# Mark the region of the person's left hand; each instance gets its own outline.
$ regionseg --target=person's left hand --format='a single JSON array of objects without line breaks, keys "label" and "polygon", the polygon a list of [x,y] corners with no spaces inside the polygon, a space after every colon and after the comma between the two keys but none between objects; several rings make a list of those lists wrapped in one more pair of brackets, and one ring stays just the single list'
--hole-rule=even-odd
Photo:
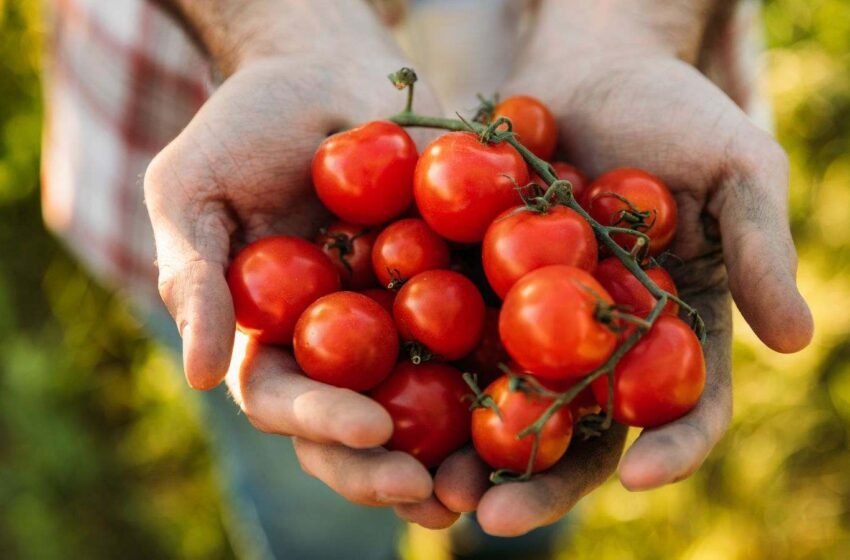
[{"label": "person's left hand", "polygon": [[[629,37],[629,20],[622,29],[610,28],[610,40],[579,40],[556,25],[562,3],[551,1],[542,5],[541,23],[504,94],[521,93],[537,96],[553,110],[559,122],[561,140],[569,160],[593,177],[611,168],[626,166],[642,168],[661,177],[672,190],[679,209],[679,229],[672,251],[684,261],[672,271],[682,297],[700,312],[708,328],[704,351],[706,362],[706,388],[696,408],[677,421],[643,432],[619,465],[620,480],[628,490],[646,490],[681,480],[694,472],[726,430],[731,418],[731,293],[748,323],[768,346],[780,352],[795,352],[808,345],[813,328],[811,315],[795,284],[796,256],[787,220],[788,162],[780,146],[759,128],[722,92],[690,65],[641,36]],[[626,430],[616,425],[599,440],[574,441],[564,459],[549,471],[524,482],[489,487],[486,468],[472,452],[461,452],[449,459],[436,473],[435,495],[452,511],[476,511],[479,522],[486,533],[512,537],[557,520],[572,508],[577,500],[607,479],[616,469]],[[583,45],[577,54],[569,44],[558,48],[561,39]]]}]

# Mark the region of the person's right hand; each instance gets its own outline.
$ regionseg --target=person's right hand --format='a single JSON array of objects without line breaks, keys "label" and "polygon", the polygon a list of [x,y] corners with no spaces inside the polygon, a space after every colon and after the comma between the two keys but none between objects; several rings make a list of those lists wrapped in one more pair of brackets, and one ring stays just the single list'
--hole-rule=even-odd
[{"label": "person's right hand", "polygon": [[[144,188],[157,246],[160,292],[183,337],[184,368],[189,385],[202,390],[217,386],[229,368],[228,385],[252,424],[265,432],[294,436],[296,452],[305,469],[351,501],[375,506],[427,501],[432,494],[432,480],[426,469],[409,455],[373,449],[387,441],[392,431],[391,418],[380,405],[357,393],[320,384],[301,375],[288,350],[259,345],[238,335],[237,352],[233,352],[235,324],[233,305],[224,274],[230,258],[244,244],[272,234],[312,235],[332,218],[322,209],[310,185],[310,162],[317,145],[332,131],[391,114],[403,107],[404,96],[393,89],[386,75],[405,65],[364,3],[290,3],[291,11],[302,10],[299,26],[290,26],[283,54],[270,54],[270,44],[260,46],[253,57],[218,45],[208,45],[209,52],[227,57],[220,65],[229,76],[182,133],[153,160],[146,174]],[[417,86],[417,105],[430,113],[437,113],[436,105],[423,83]],[[298,45],[297,33],[313,36]],[[275,27],[259,17],[263,29]],[[304,44],[317,46],[303,51]]]}]

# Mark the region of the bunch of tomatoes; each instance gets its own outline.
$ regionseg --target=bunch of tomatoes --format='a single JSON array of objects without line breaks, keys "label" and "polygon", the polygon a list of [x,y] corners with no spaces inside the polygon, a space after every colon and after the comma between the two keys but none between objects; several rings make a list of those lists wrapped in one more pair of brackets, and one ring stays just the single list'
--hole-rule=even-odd
[{"label": "bunch of tomatoes", "polygon": [[[678,317],[679,305],[671,299],[659,314],[656,299],[620,259],[599,243],[586,214],[608,229],[611,239],[628,251],[658,287],[675,297],[677,289],[668,273],[654,259],[668,247],[676,232],[677,210],[672,196],[660,179],[639,169],[617,168],[589,181],[576,167],[554,162],[548,169],[560,179],[549,186],[532,171],[520,151],[500,138],[509,133],[539,159],[549,162],[557,144],[556,122],[545,104],[528,96],[513,96],[491,107],[482,120],[500,127],[443,133],[420,153],[404,128],[390,121],[376,121],[330,136],[317,148],[312,165],[312,180],[318,198],[337,219],[322,229],[314,242],[290,236],[267,237],[248,245],[234,259],[227,273],[239,328],[263,343],[290,346],[304,374],[318,381],[368,394],[388,410],[395,428],[387,447],[409,453],[431,468],[471,440],[479,456],[495,469],[528,474],[548,469],[567,452],[577,421],[605,409],[618,423],[649,428],[673,421],[694,407],[703,390],[705,371],[700,341],[688,325]],[[643,335],[611,365],[620,344],[638,328]],[[557,402],[570,388],[580,389],[569,402]],[[570,207],[571,199],[587,214]]]}]

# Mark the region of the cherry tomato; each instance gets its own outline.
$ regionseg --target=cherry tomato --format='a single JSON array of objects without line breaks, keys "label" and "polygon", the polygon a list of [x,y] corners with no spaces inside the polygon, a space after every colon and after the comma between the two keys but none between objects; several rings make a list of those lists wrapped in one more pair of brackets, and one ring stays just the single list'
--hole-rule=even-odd
[{"label": "cherry tomato", "polygon": [[403,340],[417,342],[439,358],[448,361],[460,359],[474,349],[482,337],[485,318],[485,306],[481,294],[470,280],[457,272],[445,270],[432,270],[418,274],[405,283],[397,295],[394,305],[394,318]]},{"label": "cherry tomato", "polygon": [[376,279],[371,267],[371,251],[378,233],[365,228],[343,222],[337,222],[322,231],[315,241],[336,266],[343,287],[357,290],[361,290],[376,285]]},{"label": "cherry tomato", "polygon": [[484,270],[491,287],[502,299],[517,281],[530,271],[549,265],[561,264],[573,266],[592,272],[596,266],[598,247],[593,231],[587,221],[571,208],[557,205],[542,213],[526,210],[521,206],[509,209],[496,218],[486,232],[482,247],[482,258]]},{"label": "cherry tomato", "polygon": [[428,467],[436,467],[447,457],[466,443],[470,435],[470,417],[468,396],[471,392],[462,379],[460,371],[446,364],[430,362],[416,366],[408,362],[400,362],[387,379],[372,391],[370,396],[385,408],[393,419],[394,428],[392,436],[387,445],[388,449],[407,452]]},{"label": "cherry tomato", "polygon": [[[555,171],[555,174],[558,179],[566,180],[570,182],[572,186],[572,192],[577,202],[582,203],[583,199],[588,183],[588,179],[584,173],[576,167],[568,163],[562,162],[555,162],[551,164]],[[531,173],[531,181],[541,186],[544,190],[548,187],[543,180],[535,173]]]},{"label": "cherry tomato", "polygon": [[613,353],[617,340],[616,334],[596,316],[599,303],[611,305],[613,301],[603,287],[586,271],[565,265],[552,265],[532,271],[516,282],[506,296],[501,311],[499,328],[502,341],[511,357],[523,368],[544,379],[563,381],[579,377],[601,366]]},{"label": "cherry tomato", "polygon": [[[678,219],[676,204],[669,190],[659,178],[639,169],[627,168],[620,168],[605,173],[592,182],[585,194],[583,205],[591,216],[603,225],[635,228],[634,220],[638,218],[625,199],[639,212],[646,213],[645,217],[639,218],[644,225],[638,225],[637,229],[650,237],[649,254],[656,255],[664,251],[670,244],[675,234]],[[636,237],[626,234],[613,234],[613,238],[621,246],[630,250],[635,242]]]},{"label": "cherry tomato", "polygon": [[467,243],[480,242],[488,226],[499,213],[521,201],[514,184],[526,185],[528,181],[527,166],[518,152],[506,142],[491,144],[481,143],[477,135],[465,132],[452,132],[439,137],[426,147],[417,164],[414,180],[414,192],[417,205],[423,218],[433,230],[449,240]]},{"label": "cherry tomato", "polygon": [[[656,427],[670,422],[684,415],[695,407],[702,393],[705,382],[705,365],[701,346],[698,339],[688,325],[678,318],[668,315],[661,315],[653,326],[619,361],[614,372],[614,385],[613,418],[620,423],[638,427]],[[598,403],[603,407],[607,401],[608,377],[602,376],[593,382],[592,387]]]},{"label": "cherry tomato", "polygon": [[288,236],[272,236],[254,242],[247,246],[235,257],[227,272],[227,280],[233,300],[237,324],[240,330],[262,342],[272,344],[291,345],[296,322],[303,311],[319,297],[340,289],[340,279],[335,267],[321,249],[305,240]]},{"label": "cherry tomato", "polygon": [[360,293],[370,298],[378,303],[392,316],[393,310],[393,306],[396,294],[394,292],[384,289],[374,288],[361,291]]},{"label": "cherry tomato", "polygon": [[439,236],[421,219],[409,218],[392,223],[383,230],[375,242],[371,256],[371,265],[381,285],[388,287],[405,281],[421,272],[436,269],[448,269],[450,262],[450,256],[448,244]]},{"label": "cherry tomato", "polygon": [[[610,257],[600,261],[594,276],[612,297],[617,304],[624,306],[627,312],[640,317],[645,318],[650,314],[657,301],[633,274],[615,257]],[[676,287],[668,272],[659,265],[645,269],[646,274],[662,289],[674,295],[678,295]],[[676,316],[680,307],[673,301],[668,301],[663,312]]]},{"label": "cherry tomato", "polygon": [[[582,390],[570,401],[569,406],[575,423],[582,417],[586,415],[599,412],[600,408],[597,403],[591,387],[587,386]],[[562,382],[556,382],[544,379],[538,381],[549,389],[562,393],[568,390],[580,380],[578,379]],[[515,374],[521,374],[531,375],[539,378],[540,376],[519,366],[514,360],[508,363],[509,370]]]},{"label": "cherry tomato", "polygon": [[[507,469],[520,473],[525,472],[530,462],[534,436],[530,434],[518,439],[519,433],[534,423],[552,403],[554,399],[530,392],[511,391],[508,376],[502,376],[484,390],[499,410],[498,414],[491,408],[476,408],[472,414],[472,441],[477,454],[489,465],[497,469]],[[540,433],[540,442],[531,472],[540,472],[553,466],[565,453],[572,437],[573,421],[569,406],[564,406],[548,419]]]},{"label": "cherry tomato", "polygon": [[498,330],[499,316],[499,309],[487,307],[485,315],[484,329],[481,340],[472,352],[460,362],[464,371],[475,373],[480,386],[486,386],[502,374],[499,368],[499,364],[508,364],[510,359],[501,341]]},{"label": "cherry tomato", "polygon": [[380,304],[364,295],[353,292],[341,291],[321,297],[306,309],[297,322],[293,342],[293,348],[296,361],[307,376],[320,382],[357,391],[364,391],[372,388],[384,379],[394,367],[398,356],[399,340],[392,318]]},{"label": "cherry tomato", "polygon": [[321,143],[315,154],[312,164],[312,176],[315,189],[320,200],[330,211],[343,220],[358,225],[379,225],[404,213],[412,202],[412,179],[417,160],[416,145],[403,128],[390,122],[374,121],[358,127],[330,136]]},{"label": "cherry tomato", "polygon": [[510,119],[512,123],[513,131],[520,142],[538,157],[544,160],[549,160],[554,153],[557,143],[557,125],[553,115],[546,105],[536,98],[525,95],[517,95],[506,98],[495,107],[493,118],[506,117]]}]

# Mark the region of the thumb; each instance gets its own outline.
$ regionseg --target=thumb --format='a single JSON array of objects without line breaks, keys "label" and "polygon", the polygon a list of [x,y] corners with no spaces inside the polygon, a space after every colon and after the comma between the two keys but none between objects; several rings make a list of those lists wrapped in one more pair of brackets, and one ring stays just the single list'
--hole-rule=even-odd
[{"label": "thumb", "polygon": [[719,222],[721,230],[724,256],[729,274],[729,285],[735,301],[744,317],[762,341],[774,350],[785,353],[796,352],[807,346],[813,335],[813,321],[811,313],[796,286],[797,258],[788,223],[787,208],[788,168],[787,155],[771,140],[767,140],[765,149],[752,152],[765,154],[760,159],[742,161],[720,187],[720,201]]},{"label": "thumb", "polygon": [[144,184],[146,202],[153,227],[156,246],[160,294],[177,325],[183,340],[183,358],[185,375],[190,386],[202,390],[212,389],[220,383],[227,371],[233,346],[235,319],[233,305],[225,275],[230,236],[234,227],[223,202],[202,199],[187,192],[187,185],[196,186],[179,178],[169,162],[168,148],[151,163],[146,173]]}]

